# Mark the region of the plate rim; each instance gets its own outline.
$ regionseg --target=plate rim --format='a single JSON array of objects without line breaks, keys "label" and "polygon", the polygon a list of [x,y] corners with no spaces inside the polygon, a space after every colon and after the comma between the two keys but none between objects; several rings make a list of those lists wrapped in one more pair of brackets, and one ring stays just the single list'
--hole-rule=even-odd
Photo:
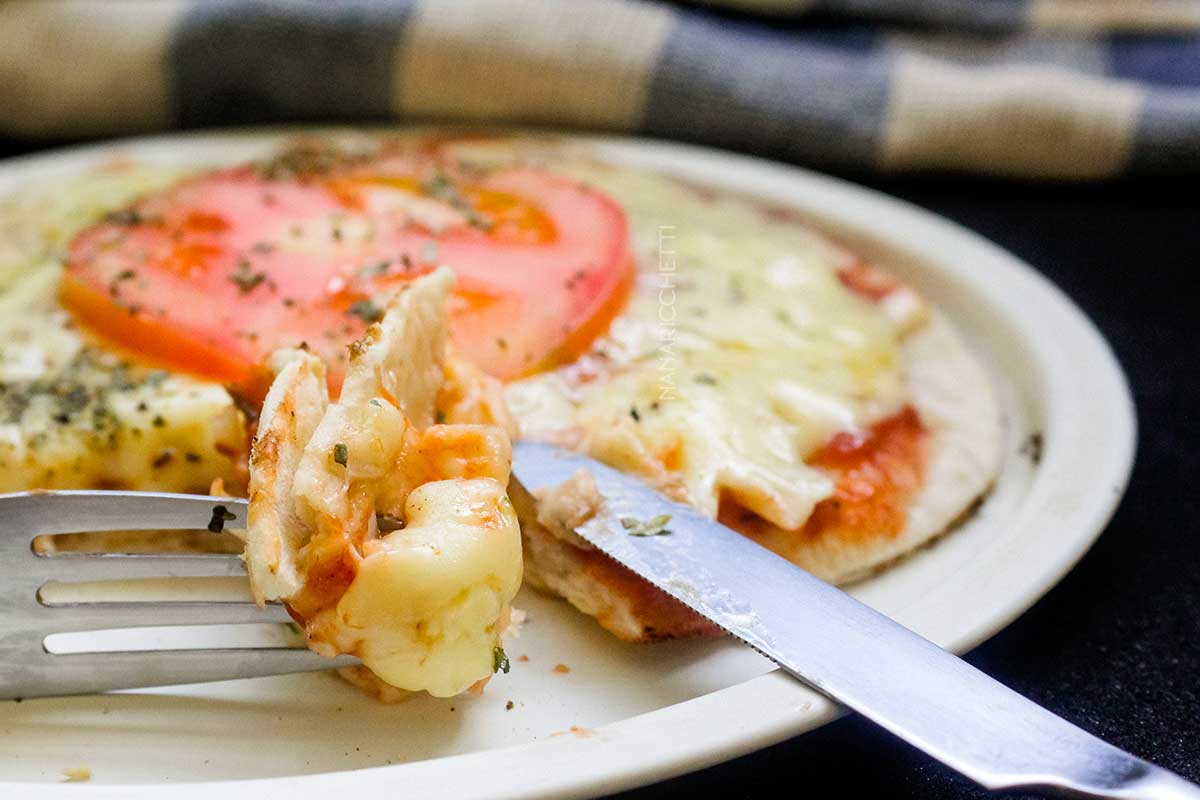
[{"label": "plate rim", "polygon": [[[1136,415],[1128,382],[1109,344],[1085,313],[1056,285],[1020,258],[956,222],[882,192],[796,166],[702,146],[630,136],[590,135],[541,129],[507,129],[515,132],[560,135],[632,162],[650,158],[658,166],[713,184],[783,201],[809,215],[826,218],[898,250],[910,250],[903,237],[922,241],[918,259],[964,283],[1010,313],[1018,329],[1056,333],[1032,351],[1051,390],[1045,401],[1046,422],[1073,443],[1087,446],[1086,425],[1101,422],[1107,438],[1102,452],[1068,453],[1064,444],[1049,448],[1029,492],[1043,489],[1043,503],[1055,500],[1054,486],[1046,486],[1051,471],[1083,467],[1091,470],[1083,501],[1057,511],[1073,534],[1059,542],[1053,558],[1022,574],[1021,588],[993,601],[985,620],[935,639],[955,652],[965,652],[1005,627],[1054,587],[1078,562],[1104,530],[1128,485],[1136,447]],[[221,790],[232,800],[261,796],[261,791],[287,791],[298,797],[313,797],[350,786],[366,797],[392,789],[399,778],[411,792],[444,791],[453,779],[457,797],[574,798],[621,791],[728,760],[826,723],[842,713],[833,703],[814,697],[781,672],[775,671],[704,696],[621,720],[582,734],[554,736],[522,744],[407,763],[346,771],[265,778],[174,784],[98,784],[93,786],[0,782],[0,789],[21,790],[27,797],[199,798]],[[298,125],[173,132],[79,145],[0,160],[0,194],[22,179],[110,155],[205,141],[261,145],[297,134],[392,131],[463,126],[344,126]],[[988,267],[971,273],[937,261],[952,252]],[[958,573],[947,580],[948,586],[981,577]],[[916,607],[936,606],[937,596],[921,598]],[[1037,308],[1040,322],[1032,323],[1027,308]],[[689,732],[663,738],[662,730]],[[713,718],[721,720],[721,731],[712,730]],[[1084,401],[1083,414],[1070,401]]]}]

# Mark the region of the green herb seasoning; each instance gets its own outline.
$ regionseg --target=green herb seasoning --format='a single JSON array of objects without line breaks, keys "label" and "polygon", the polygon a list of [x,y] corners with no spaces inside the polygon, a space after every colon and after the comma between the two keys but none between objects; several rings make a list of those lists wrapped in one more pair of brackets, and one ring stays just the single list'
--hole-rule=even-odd
[{"label": "green herb seasoning", "polygon": [[509,659],[504,650],[501,646],[495,646],[493,652],[493,673],[500,672],[506,674],[510,672],[511,665]]},{"label": "green herb seasoning", "polygon": [[359,274],[363,277],[373,277],[387,274],[391,268],[393,263],[391,259],[387,259],[376,263],[365,266],[359,270]]},{"label": "green herb seasoning", "polygon": [[241,294],[248,294],[268,280],[267,272],[253,270],[249,261],[243,259],[238,262],[236,269],[227,276],[230,281],[236,285]]},{"label": "green herb seasoning", "polygon": [[423,193],[440,200],[453,204],[461,195],[456,187],[445,174],[439,173],[423,183],[421,188]]},{"label": "green herb seasoning", "polygon": [[621,525],[630,536],[645,537],[651,536],[666,535],[672,533],[666,527],[672,516],[668,514],[661,514],[646,520],[640,520],[630,517],[620,518]]},{"label": "green herb seasoning", "polygon": [[344,467],[348,466],[348,448],[346,444],[342,443],[336,443],[333,449],[332,454],[334,462]]},{"label": "green herb seasoning", "polygon": [[468,224],[482,230],[489,230],[492,226],[491,222],[482,216],[469,201],[454,182],[442,173],[438,173],[421,185],[422,193],[446,203],[463,214]]},{"label": "green herb seasoning", "polygon": [[116,225],[127,226],[134,226],[141,225],[145,220],[141,212],[134,208],[127,208],[114,211],[107,214],[103,218],[105,222]]},{"label": "green herb seasoning", "polygon": [[287,180],[297,177],[311,177],[329,174],[337,169],[363,162],[371,156],[368,152],[349,152],[333,144],[306,143],[295,146],[276,156],[257,165],[260,176],[269,180]]},{"label": "green herb seasoning", "polygon": [[114,276],[109,283],[108,290],[111,297],[117,298],[119,294],[121,284],[136,277],[136,272],[131,269],[124,269]]},{"label": "green herb seasoning", "polygon": [[379,322],[384,317],[384,309],[379,306],[369,299],[363,299],[355,302],[348,307],[346,313],[358,317],[368,324]]},{"label": "green herb seasoning", "polygon": [[735,275],[730,277],[729,288],[729,299],[731,304],[736,305],[740,305],[746,301],[747,297],[746,291],[741,276]]}]

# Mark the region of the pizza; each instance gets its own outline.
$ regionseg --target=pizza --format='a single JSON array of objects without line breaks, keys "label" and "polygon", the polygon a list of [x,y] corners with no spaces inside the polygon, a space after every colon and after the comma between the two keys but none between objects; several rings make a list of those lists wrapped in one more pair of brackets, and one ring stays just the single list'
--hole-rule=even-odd
[{"label": "pizza", "polygon": [[[255,510],[245,553],[258,597],[286,601],[319,651],[365,653],[374,672],[356,682],[450,695],[486,677],[519,581],[559,596],[624,640],[641,641],[718,633],[715,627],[583,543],[572,530],[598,499],[585,477],[536,498],[508,477],[510,437],[544,440],[578,450],[647,481],[829,582],[847,583],[871,574],[954,527],[985,496],[1000,466],[1002,422],[989,372],[947,319],[918,291],[785,205],[610,162],[581,144],[546,137],[424,133],[300,138],[261,161],[185,171],[119,161],[62,186],[32,188],[7,200],[0,236],[0,396],[0,489],[92,487],[249,492]],[[414,667],[424,646],[411,631],[450,610],[421,605],[457,580],[465,591],[487,582],[489,600],[459,621],[467,643],[433,668]],[[436,568],[405,557],[406,530],[444,531],[462,524],[463,572],[446,572],[440,589],[392,589]],[[433,508],[448,508],[467,495],[496,510],[472,521],[406,507],[426,495]],[[404,527],[382,532],[381,518]]]}]

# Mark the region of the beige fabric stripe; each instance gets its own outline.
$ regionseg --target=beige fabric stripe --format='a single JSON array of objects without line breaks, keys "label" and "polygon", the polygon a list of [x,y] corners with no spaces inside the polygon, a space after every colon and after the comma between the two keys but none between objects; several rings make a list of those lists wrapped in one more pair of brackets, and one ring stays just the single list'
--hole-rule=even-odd
[{"label": "beige fabric stripe", "polygon": [[890,105],[881,141],[880,164],[885,169],[939,168],[966,169],[995,174],[1067,178],[1092,178],[1113,175],[1124,167],[1130,156],[1142,91],[1130,83],[1082,76],[1054,66],[1008,65],[989,67],[960,67],[912,53],[899,56],[892,78]]},{"label": "beige fabric stripe", "polygon": [[987,66],[1016,63],[1060,66],[1078,73],[1103,75],[1110,65],[1110,49],[1104,40],[1088,36],[1073,36],[1024,31],[1002,36],[991,36],[959,32],[937,31],[889,31],[881,36],[884,47],[891,51],[915,53],[935,60],[968,66]]},{"label": "beige fabric stripe", "polygon": [[408,23],[397,59],[393,109],[401,114],[448,118],[561,123],[613,129],[634,129],[641,117],[653,67],[673,23],[673,15],[664,7],[626,3],[612,0],[461,0],[452,4],[424,0]]},{"label": "beige fabric stripe", "polygon": [[189,5],[181,0],[143,0],[100,4],[79,0],[43,0],[39,2],[0,3],[0,131],[17,136],[56,136],[73,137],[107,135],[167,126],[171,121],[170,86],[168,55],[171,27]]},{"label": "beige fabric stripe", "polygon": [[1130,32],[1169,31],[1191,31],[1200,29],[1200,3],[1195,0],[1033,0],[1029,10],[1029,23],[1036,28],[1072,31],[1125,31]]}]

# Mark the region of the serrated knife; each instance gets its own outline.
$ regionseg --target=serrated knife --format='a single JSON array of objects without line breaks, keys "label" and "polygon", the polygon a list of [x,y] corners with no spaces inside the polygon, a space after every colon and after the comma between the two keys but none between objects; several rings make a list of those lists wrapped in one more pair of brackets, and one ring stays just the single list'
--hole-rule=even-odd
[{"label": "serrated knife", "polygon": [[[601,511],[576,530],[579,535],[612,558],[731,633],[807,685],[856,712],[989,789],[1035,788],[1087,797],[1138,800],[1200,800],[1200,788],[1173,773],[1116,748],[1046,710],[929,641],[688,506],[670,500],[637,479],[568,450],[528,441],[515,444],[513,474],[531,492],[563,483],[581,469],[590,471],[604,500]],[[649,520],[669,514],[668,535],[629,535],[628,520]],[[885,674],[878,669],[880,662],[890,665]]]}]

